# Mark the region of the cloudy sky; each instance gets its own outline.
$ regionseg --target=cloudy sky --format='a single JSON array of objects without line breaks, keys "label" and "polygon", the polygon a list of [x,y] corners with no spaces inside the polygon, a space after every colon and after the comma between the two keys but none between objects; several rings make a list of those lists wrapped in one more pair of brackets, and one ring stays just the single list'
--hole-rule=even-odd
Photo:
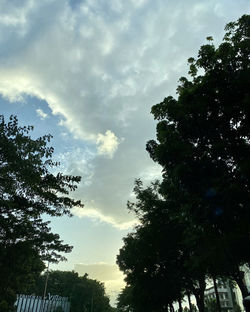
[{"label": "cloudy sky", "polygon": [[57,265],[59,269],[79,269],[91,272],[90,276],[106,281],[110,292],[114,293],[120,287],[122,278],[115,268],[115,257],[122,244],[122,239],[135,223],[134,216],[126,211],[126,200],[133,200],[133,187],[134,179],[140,177],[146,182],[160,176],[160,170],[151,160],[145,150],[146,141],[155,137],[155,123],[150,113],[151,106],[160,102],[166,95],[175,95],[178,78],[187,74],[187,58],[196,54],[200,45],[206,42],[205,37],[212,35],[217,43],[221,41],[225,24],[238,18],[243,14],[250,13],[250,0],[67,0],[0,0],[0,103],[1,113],[7,117],[11,114],[17,115],[22,125],[30,124],[35,126],[35,136],[51,133],[54,137],[55,159],[61,162],[61,170],[67,174],[82,175],[82,181],[74,197],[81,198],[85,206],[83,210],[75,209],[73,219],[61,218],[52,221],[52,226],[66,242],[74,245],[74,250],[68,257],[68,262]]}]

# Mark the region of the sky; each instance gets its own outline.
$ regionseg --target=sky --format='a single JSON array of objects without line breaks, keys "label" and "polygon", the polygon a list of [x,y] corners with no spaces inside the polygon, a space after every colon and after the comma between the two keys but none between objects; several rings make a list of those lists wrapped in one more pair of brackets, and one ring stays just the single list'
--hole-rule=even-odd
[{"label": "sky", "polygon": [[146,183],[161,177],[161,169],[150,158],[145,149],[146,142],[151,139],[155,139],[155,122],[150,112],[152,105],[159,103],[168,95],[175,96],[179,77],[188,75],[187,59],[192,56],[196,56],[200,46],[206,42],[206,37],[213,36],[215,44],[220,43],[223,37],[225,24],[238,19],[241,15],[250,13],[250,0],[66,0],[45,0],[41,1],[29,0],[0,0],[0,112],[7,118],[12,114],[17,115],[20,125],[34,125],[35,129],[33,135],[38,136],[49,133],[53,135],[54,159],[61,162],[60,169],[63,173],[83,176],[77,191],[71,196],[81,199],[85,206],[83,209],[73,208],[73,218],[63,217],[51,220],[52,229],[59,234],[64,241],[74,246],[73,252],[67,256],[69,261],[57,265],[54,269],[67,270],[76,270],[80,273],[87,272],[89,276],[105,282],[108,293],[114,302],[115,296],[124,285],[122,275],[115,264],[117,255],[122,245],[122,240],[136,223],[135,216],[126,210],[126,202],[135,200],[133,193],[134,180],[139,177]]}]

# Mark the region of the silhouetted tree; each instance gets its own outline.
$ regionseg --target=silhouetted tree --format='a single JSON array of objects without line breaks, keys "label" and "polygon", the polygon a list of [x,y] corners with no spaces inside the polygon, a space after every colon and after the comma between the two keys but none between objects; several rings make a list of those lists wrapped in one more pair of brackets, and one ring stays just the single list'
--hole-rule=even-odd
[{"label": "silhouetted tree", "polygon": [[[126,282],[131,288],[131,293],[132,303],[136,311],[159,311],[166,310],[168,305],[181,300],[186,289],[195,296],[201,312],[204,308],[204,296],[206,272],[202,265],[197,266],[197,258],[202,250],[202,244],[194,243],[194,231],[192,237],[187,238],[186,233],[191,234],[188,222],[183,220],[177,213],[176,202],[172,200],[164,199],[159,193],[160,184],[156,182],[144,189],[140,180],[137,180],[135,185],[136,203],[129,203],[129,209],[133,210],[137,215],[140,221],[141,225],[136,227],[135,231],[124,238],[124,245],[121,249],[117,258],[117,262],[120,268],[126,274]],[[140,255],[138,258],[134,255]]]},{"label": "silhouetted tree", "polygon": [[243,281],[243,272],[239,269],[242,264],[249,262],[250,256],[248,245],[250,241],[250,178],[250,93],[249,89],[250,79],[250,15],[244,15],[236,22],[228,24],[225,29],[226,33],[223,41],[217,48],[213,45],[211,36],[208,43],[200,48],[197,59],[189,58],[191,80],[182,76],[177,92],[179,98],[168,97],[162,102],[152,107],[152,112],[155,118],[159,121],[157,127],[157,141],[148,141],[147,148],[152,158],[163,167],[163,181],[161,193],[169,195],[169,181],[175,185],[176,192],[175,196],[183,196],[182,215],[192,219],[194,226],[207,235],[207,251],[204,255],[205,260],[212,275],[219,275],[230,276],[234,278],[242,291],[243,297],[248,293]]},{"label": "silhouetted tree", "polygon": [[141,224],[124,239],[124,245],[117,258],[120,268],[126,275],[127,284],[132,287],[132,296],[136,311],[164,311],[173,301],[181,299],[182,293],[188,291],[195,295],[199,311],[204,312],[204,293],[206,277],[229,277],[237,282],[244,297],[248,291],[243,282],[243,273],[240,268],[243,263],[250,263],[250,252],[248,247],[250,240],[250,228],[249,224],[250,214],[250,98],[250,16],[244,15],[236,22],[227,24],[224,40],[217,48],[213,45],[211,36],[207,38],[209,43],[200,48],[197,59],[190,58],[190,80],[182,76],[177,91],[177,99],[170,96],[151,108],[157,122],[157,141],[150,140],[147,144],[147,149],[153,160],[162,166],[163,180],[155,189],[153,184],[144,190],[138,180],[136,184],[135,190],[137,202],[128,206],[137,214]]},{"label": "silhouetted tree", "polygon": [[34,273],[43,269],[42,260],[49,260],[54,263],[65,258],[60,255],[60,252],[70,252],[72,247],[63,243],[58,234],[52,233],[49,226],[50,222],[42,220],[44,215],[53,216],[71,215],[70,210],[73,206],[82,206],[81,202],[70,198],[69,191],[74,191],[80,181],[80,177],[65,175],[61,173],[54,173],[58,163],[52,161],[53,148],[47,146],[52,136],[48,135],[34,139],[29,135],[34,127],[19,127],[17,117],[11,116],[9,122],[5,122],[4,116],[0,116],[0,214],[0,271],[1,275],[0,286],[0,299],[1,311],[8,311],[15,299],[15,294],[26,288],[27,278]]}]

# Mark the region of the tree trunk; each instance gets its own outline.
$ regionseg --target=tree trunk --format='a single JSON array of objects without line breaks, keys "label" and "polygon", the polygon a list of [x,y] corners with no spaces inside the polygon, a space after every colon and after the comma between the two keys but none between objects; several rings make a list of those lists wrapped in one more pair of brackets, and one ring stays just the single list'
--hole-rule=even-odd
[{"label": "tree trunk", "polygon": [[[244,302],[244,298],[245,298],[249,295],[248,290],[245,284],[244,277],[244,272],[242,271],[238,268],[236,271],[235,275],[234,273],[234,278],[240,289],[242,294],[243,300]],[[248,303],[246,307],[243,303],[246,312],[250,312],[250,307]]]},{"label": "tree trunk", "polygon": [[205,278],[206,277],[199,279],[199,288],[193,288],[193,294],[195,295],[196,301],[199,311],[200,312],[204,312],[205,308],[204,303],[204,292],[206,287]]},{"label": "tree trunk", "polygon": [[216,301],[218,312],[221,312],[221,306],[219,296],[217,285],[215,277],[213,276],[212,278],[214,286],[215,293],[216,297]]},{"label": "tree trunk", "polygon": [[234,276],[235,281],[238,285],[241,291],[243,299],[244,298],[248,295],[248,290],[245,284],[244,279],[244,272],[239,269],[238,270],[238,271]]},{"label": "tree trunk", "polygon": [[193,312],[192,307],[191,301],[190,294],[191,293],[187,292],[188,301],[189,305],[189,308],[190,312]]},{"label": "tree trunk", "polygon": [[178,299],[179,308],[179,312],[183,312],[181,301],[181,298]]},{"label": "tree trunk", "polygon": [[204,312],[205,308],[204,310],[204,294],[203,297],[198,294],[195,294],[196,301],[199,312]]},{"label": "tree trunk", "polygon": [[170,311],[173,312],[174,312],[174,308],[172,302],[170,305]]}]

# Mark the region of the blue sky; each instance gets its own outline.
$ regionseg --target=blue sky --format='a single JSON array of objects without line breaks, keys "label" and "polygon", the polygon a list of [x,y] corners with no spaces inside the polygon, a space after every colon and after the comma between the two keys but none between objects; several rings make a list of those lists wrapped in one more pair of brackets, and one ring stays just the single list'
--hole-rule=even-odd
[{"label": "blue sky", "polygon": [[[81,198],[86,207],[82,210],[73,209],[74,217],[52,220],[52,226],[66,242],[74,245],[74,250],[68,257],[68,262],[59,264],[58,269],[74,269],[75,265],[81,263],[83,270],[94,272],[96,267],[96,278],[105,280],[109,293],[114,294],[122,285],[122,276],[117,273],[115,266],[115,256],[122,244],[122,239],[135,223],[134,216],[126,211],[126,201],[134,199],[132,191],[135,178],[142,178],[146,183],[160,176],[160,169],[150,159],[145,150],[146,141],[155,137],[155,123],[150,113],[151,106],[161,101],[165,96],[174,95],[179,77],[187,74],[187,58],[196,55],[200,45],[206,42],[206,37],[212,35],[217,43],[221,41],[226,23],[237,19],[242,15],[250,12],[250,0],[177,0],[50,0],[36,1],[32,0],[14,1],[1,0],[0,5],[0,103],[1,113],[7,117],[11,114],[17,115],[21,124],[25,125],[30,124],[35,126],[34,135],[42,135],[50,132],[54,137],[52,144],[55,148],[55,159],[61,161],[61,170],[68,174],[82,175],[82,182],[73,196]],[[110,280],[100,274],[100,268],[110,273]]]}]

